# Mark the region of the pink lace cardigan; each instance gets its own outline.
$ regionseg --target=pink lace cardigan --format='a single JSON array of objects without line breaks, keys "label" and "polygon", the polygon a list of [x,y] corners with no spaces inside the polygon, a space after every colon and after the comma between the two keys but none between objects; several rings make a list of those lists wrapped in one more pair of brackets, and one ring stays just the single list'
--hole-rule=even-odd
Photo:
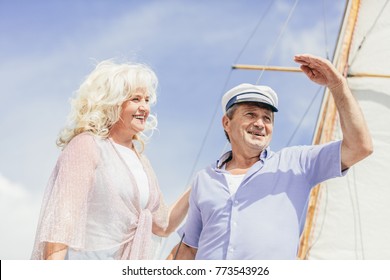
[{"label": "pink lace cardigan", "polygon": [[149,199],[145,209],[140,208],[139,191],[134,177],[117,152],[109,139],[102,139],[87,133],[82,133],[72,139],[61,154],[50,178],[44,195],[33,252],[32,259],[42,259],[46,242],[61,243],[76,251],[96,251],[117,248],[115,258],[120,259],[151,259],[155,252],[152,243],[152,227],[153,223],[163,228],[167,226],[167,208],[161,195],[156,177],[150,164],[144,155],[140,157],[149,181]]}]

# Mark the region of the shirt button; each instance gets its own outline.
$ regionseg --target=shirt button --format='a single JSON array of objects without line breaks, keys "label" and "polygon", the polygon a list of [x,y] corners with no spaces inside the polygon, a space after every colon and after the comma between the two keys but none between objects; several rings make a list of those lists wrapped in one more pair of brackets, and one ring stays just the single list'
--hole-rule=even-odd
[{"label": "shirt button", "polygon": [[238,200],[235,200],[234,203],[236,206],[238,204]]}]

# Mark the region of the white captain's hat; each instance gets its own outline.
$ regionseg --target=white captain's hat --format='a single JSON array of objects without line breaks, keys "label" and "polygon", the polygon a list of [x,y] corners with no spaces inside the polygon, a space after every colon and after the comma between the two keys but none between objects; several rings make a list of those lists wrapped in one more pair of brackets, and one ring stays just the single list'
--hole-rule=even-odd
[{"label": "white captain's hat", "polygon": [[257,102],[265,104],[269,106],[272,111],[277,112],[278,110],[278,99],[277,95],[274,90],[267,86],[258,85],[254,85],[247,83],[243,83],[233,88],[226,92],[222,98],[222,108],[224,115],[227,110],[235,104],[245,102]]}]

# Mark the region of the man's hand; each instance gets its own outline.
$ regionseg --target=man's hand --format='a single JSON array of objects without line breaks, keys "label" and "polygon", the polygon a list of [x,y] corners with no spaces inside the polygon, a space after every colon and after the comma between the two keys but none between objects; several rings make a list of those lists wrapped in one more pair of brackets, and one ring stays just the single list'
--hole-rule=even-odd
[{"label": "man's hand", "polygon": [[341,170],[345,170],[366,157],[373,152],[373,144],[366,121],[357,102],[349,89],[347,81],[328,60],[308,54],[294,56],[294,60],[301,65],[300,67],[305,74],[314,82],[328,87],[334,99],[338,113],[343,137],[341,149]]},{"label": "man's hand", "polygon": [[197,249],[191,247],[184,243],[179,243],[172,249],[166,260],[194,260],[197,252]]},{"label": "man's hand", "polygon": [[301,55],[297,55],[294,57],[294,61],[301,64],[300,68],[309,78],[309,79],[318,84],[326,86],[331,90],[337,87],[342,84],[345,79],[337,70],[329,60],[308,54],[303,54]]}]

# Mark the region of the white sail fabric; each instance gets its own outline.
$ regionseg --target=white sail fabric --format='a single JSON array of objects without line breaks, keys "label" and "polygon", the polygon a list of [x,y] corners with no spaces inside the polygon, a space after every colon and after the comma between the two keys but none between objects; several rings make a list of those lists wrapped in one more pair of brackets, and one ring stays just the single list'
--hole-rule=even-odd
[{"label": "white sail fabric", "polygon": [[[390,259],[390,78],[366,77],[349,77],[348,82],[364,113],[374,144],[374,153],[368,158],[352,167],[346,177],[329,181],[322,185],[317,205],[314,223],[309,241],[309,248],[305,258],[314,259]],[[363,0],[361,2],[348,61],[350,65],[348,73],[390,74],[390,5],[389,0]],[[335,138],[341,137],[339,127],[336,127]]]}]

